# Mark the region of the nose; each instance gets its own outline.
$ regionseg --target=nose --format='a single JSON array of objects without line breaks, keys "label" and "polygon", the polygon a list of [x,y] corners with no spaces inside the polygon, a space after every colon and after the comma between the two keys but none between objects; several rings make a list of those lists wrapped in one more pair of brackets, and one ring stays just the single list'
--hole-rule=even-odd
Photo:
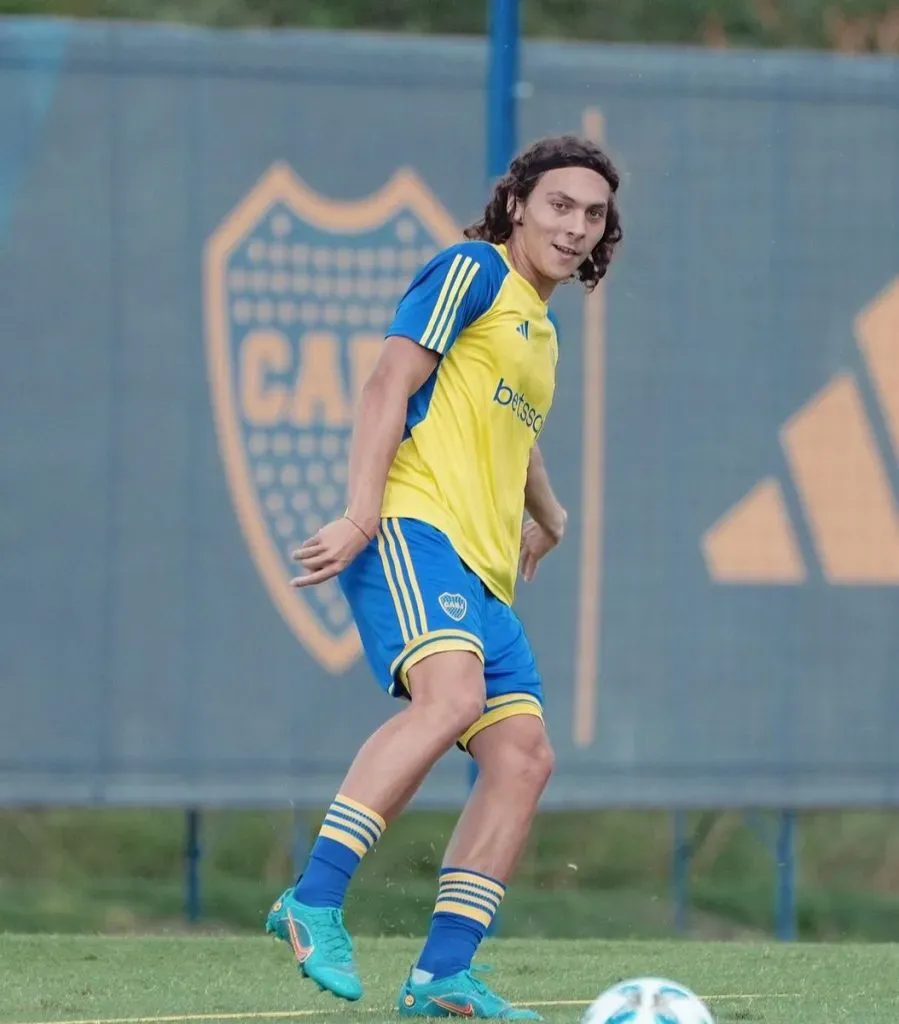
[{"label": "nose", "polygon": [[572,210],[566,232],[573,241],[581,241],[586,235],[586,217],[584,211],[578,210]]}]

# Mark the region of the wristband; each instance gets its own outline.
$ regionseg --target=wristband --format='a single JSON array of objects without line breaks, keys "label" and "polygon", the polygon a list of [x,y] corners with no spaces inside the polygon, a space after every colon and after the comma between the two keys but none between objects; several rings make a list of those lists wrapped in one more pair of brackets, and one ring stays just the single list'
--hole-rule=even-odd
[{"label": "wristband", "polygon": [[344,518],[351,522],[366,538],[367,541],[372,542],[373,537],[368,535],[366,531],[353,519],[348,515],[344,513]]}]

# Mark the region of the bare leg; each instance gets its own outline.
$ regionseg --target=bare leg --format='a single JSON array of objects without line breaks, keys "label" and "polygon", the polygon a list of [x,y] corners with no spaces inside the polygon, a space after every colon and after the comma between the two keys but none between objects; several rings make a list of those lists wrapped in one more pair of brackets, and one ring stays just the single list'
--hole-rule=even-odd
[{"label": "bare leg", "polygon": [[478,765],[478,778],[449,842],[444,858],[444,866],[463,866],[505,883],[509,880],[526,843],[537,806],[553,769],[553,755],[541,720],[531,715],[520,715],[499,721],[471,739],[469,748]]},{"label": "bare leg", "polygon": [[293,893],[295,900],[307,907],[342,907],[352,877],[362,859],[377,842],[390,820],[396,817],[413,796],[434,764],[483,713],[485,685],[481,662],[469,651],[442,651],[422,660],[408,672],[412,703],[376,731],[361,748],[330,807]]},{"label": "bare leg", "polygon": [[484,683],[481,663],[473,654],[463,651],[449,651],[432,655],[413,666],[409,674],[412,703],[379,728],[360,749],[340,788],[342,794],[376,811],[388,822],[397,816],[415,793],[435,763],[482,713],[484,702]]},{"label": "bare leg", "polygon": [[411,704],[374,733],[360,750],[328,812],[295,888],[273,904],[265,928],[291,944],[302,972],[324,988],[350,1001],[362,996],[362,987],[353,961],[351,941],[342,922],[341,911],[350,882],[364,855],[378,840],[389,819],[399,814],[438,758],[481,716],[485,701],[485,685],[481,662],[469,651],[442,651],[423,659],[409,671]]},{"label": "bare leg", "polygon": [[478,764],[479,776],[446,849],[430,931],[411,981],[416,984],[451,977],[467,969],[505,893],[505,887],[525,845],[538,802],[552,772],[553,755],[541,720],[533,715],[515,715],[487,727],[469,742],[469,749]]}]

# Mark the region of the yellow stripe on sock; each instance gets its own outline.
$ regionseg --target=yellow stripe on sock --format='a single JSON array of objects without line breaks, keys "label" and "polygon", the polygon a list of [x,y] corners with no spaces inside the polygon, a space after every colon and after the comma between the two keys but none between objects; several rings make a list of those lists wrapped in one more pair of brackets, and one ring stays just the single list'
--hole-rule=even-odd
[{"label": "yellow stripe on sock", "polygon": [[440,888],[448,884],[465,883],[486,889],[495,894],[501,900],[505,893],[505,888],[502,884],[484,876],[464,871],[449,871],[440,876]]},{"label": "yellow stripe on sock", "polygon": [[367,853],[369,846],[354,835],[328,824],[323,824],[319,834],[323,837],[333,840],[352,850],[361,858]]},{"label": "yellow stripe on sock", "polygon": [[463,917],[477,922],[487,928],[489,927],[494,915],[486,911],[460,903],[447,900],[438,900],[436,904],[434,913],[448,913]]},{"label": "yellow stripe on sock", "polygon": [[367,815],[354,809],[336,802],[331,807],[328,813],[343,816],[345,824],[353,824],[365,831],[373,834],[373,842],[380,838],[384,830],[379,823]]},{"label": "yellow stripe on sock", "polygon": [[367,834],[372,834],[374,839],[379,838],[382,831],[376,822],[360,812],[335,802],[328,811],[327,816],[337,819],[343,824],[355,827]]},{"label": "yellow stripe on sock", "polygon": [[333,804],[340,806],[344,810],[351,810],[357,812],[369,820],[369,823],[376,827],[378,833],[383,833],[387,826],[384,818],[374,811],[363,804],[348,797],[341,793],[338,793]]},{"label": "yellow stripe on sock", "polygon": [[486,896],[482,893],[477,893],[455,887],[440,890],[437,902],[462,900],[475,904],[491,914],[495,913],[499,906],[500,900]]},{"label": "yellow stripe on sock", "polygon": [[366,850],[370,849],[377,841],[379,837],[377,833],[373,831],[371,826],[354,820],[349,821],[331,809],[325,817],[324,823],[336,829],[343,830],[357,838],[365,844]]},{"label": "yellow stripe on sock", "polygon": [[503,897],[491,889],[469,882],[441,882],[439,889],[440,894],[442,895],[450,891],[454,891],[472,896],[476,896],[498,904]]}]

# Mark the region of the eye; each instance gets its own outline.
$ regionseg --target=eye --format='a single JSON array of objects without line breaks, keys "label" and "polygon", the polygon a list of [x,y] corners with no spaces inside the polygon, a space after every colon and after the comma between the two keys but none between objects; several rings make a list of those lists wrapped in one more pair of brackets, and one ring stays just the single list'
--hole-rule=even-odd
[{"label": "eye", "polygon": [[566,204],[559,200],[552,200],[551,203],[552,207],[558,211],[562,212],[566,210]]}]

